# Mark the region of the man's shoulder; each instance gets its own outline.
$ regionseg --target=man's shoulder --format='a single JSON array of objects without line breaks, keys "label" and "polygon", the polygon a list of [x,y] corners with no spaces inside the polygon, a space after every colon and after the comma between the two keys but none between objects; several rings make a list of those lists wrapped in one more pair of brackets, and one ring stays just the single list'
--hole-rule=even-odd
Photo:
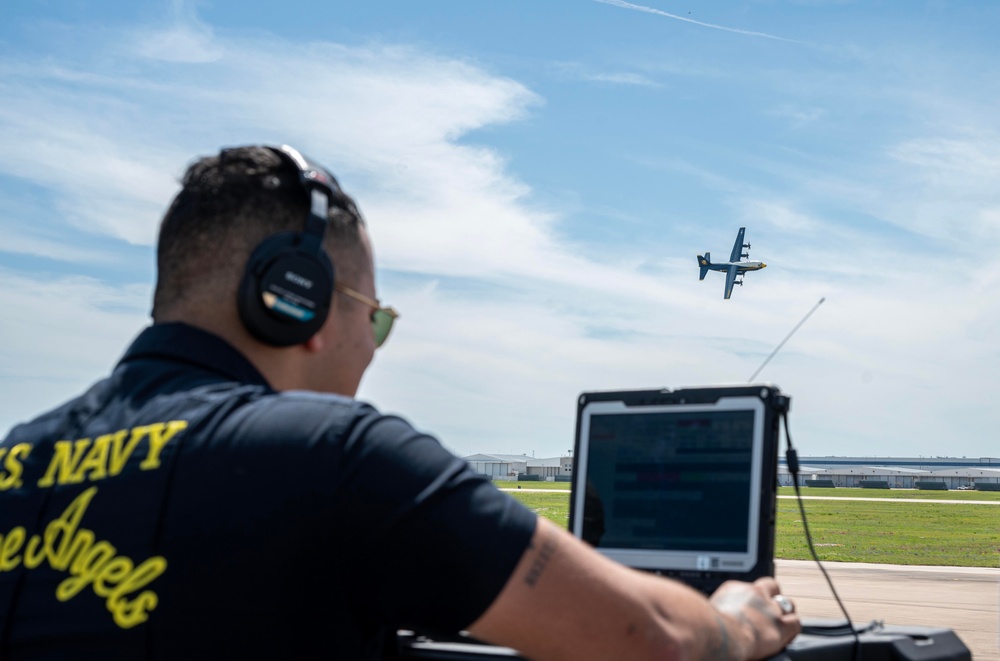
[{"label": "man's shoulder", "polygon": [[18,423],[11,427],[6,438],[0,437],[0,442],[7,444],[15,444],[19,442],[31,441],[38,437],[50,437],[61,432],[70,420],[87,417],[92,409],[100,405],[94,403],[103,400],[110,386],[110,379],[105,378],[96,382],[89,388],[80,394],[51,409],[42,412],[27,420]]},{"label": "man's shoulder", "polygon": [[228,415],[228,431],[243,435],[297,438],[315,438],[321,436],[344,438],[348,436],[370,442],[376,439],[396,439],[419,434],[408,421],[396,415],[384,414],[368,402],[339,395],[309,391],[283,391],[255,394]]},{"label": "man's shoulder", "polygon": [[248,409],[256,413],[291,421],[307,423],[315,419],[346,418],[352,419],[374,417],[382,417],[378,410],[369,403],[340,395],[302,390],[291,390],[278,392],[258,393],[247,402]]}]

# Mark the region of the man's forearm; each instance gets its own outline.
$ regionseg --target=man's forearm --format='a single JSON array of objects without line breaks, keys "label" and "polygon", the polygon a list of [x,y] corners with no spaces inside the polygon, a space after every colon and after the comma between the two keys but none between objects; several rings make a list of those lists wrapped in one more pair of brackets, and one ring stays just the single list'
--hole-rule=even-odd
[{"label": "man's forearm", "polygon": [[797,621],[779,622],[767,591],[777,592],[777,585],[726,584],[710,601],[684,584],[622,567],[551,524],[541,519],[531,543],[501,594],[481,618],[470,627],[472,634],[494,643],[514,647],[537,661],[601,661],[607,659],[742,660],[765,657],[780,650],[797,629]]}]

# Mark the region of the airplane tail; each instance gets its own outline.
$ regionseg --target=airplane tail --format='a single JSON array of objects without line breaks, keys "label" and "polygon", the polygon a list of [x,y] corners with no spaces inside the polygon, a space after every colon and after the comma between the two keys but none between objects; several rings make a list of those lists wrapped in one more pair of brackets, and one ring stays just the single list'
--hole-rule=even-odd
[{"label": "airplane tail", "polygon": [[709,269],[708,265],[710,264],[710,252],[706,252],[704,256],[698,255],[698,261],[700,268],[700,275],[699,280],[703,280],[705,277]]}]

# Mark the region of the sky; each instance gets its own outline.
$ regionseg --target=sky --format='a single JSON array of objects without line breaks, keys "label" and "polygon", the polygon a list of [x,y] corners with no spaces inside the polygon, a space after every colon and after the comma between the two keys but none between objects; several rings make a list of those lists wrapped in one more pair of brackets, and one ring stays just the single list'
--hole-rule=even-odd
[{"label": "sky", "polygon": [[[357,395],[385,412],[399,414],[456,452],[561,456],[573,448],[577,397],[587,391],[746,383],[797,323],[814,311],[756,377],[791,395],[790,430],[799,455],[998,457],[996,392],[1000,383],[1000,257],[994,249],[1000,229],[1000,4],[976,2],[773,0],[702,2],[595,0],[455,0],[342,2],[3,0],[0,10],[0,369],[0,433],[71,397],[109,371],[132,339],[149,323],[157,225],[190,161],[236,144],[290,144],[328,167],[360,205],[374,242],[379,296],[402,314]],[[726,259],[742,226],[752,258],[768,263],[723,300],[724,275],[712,272],[699,282],[696,254]]]}]

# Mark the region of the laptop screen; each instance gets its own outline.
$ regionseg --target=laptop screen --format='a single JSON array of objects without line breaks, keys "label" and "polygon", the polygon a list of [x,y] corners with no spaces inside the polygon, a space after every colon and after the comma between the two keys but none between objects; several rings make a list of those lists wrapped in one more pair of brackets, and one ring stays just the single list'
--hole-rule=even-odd
[{"label": "laptop screen", "polygon": [[773,573],[773,516],[776,437],[776,417],[768,415],[771,395],[749,394],[745,387],[718,390],[706,397],[681,396],[650,398],[636,392],[602,393],[591,401],[585,393],[579,411],[570,528],[573,533],[613,559],[633,568],[704,578],[749,578],[749,574]]}]

